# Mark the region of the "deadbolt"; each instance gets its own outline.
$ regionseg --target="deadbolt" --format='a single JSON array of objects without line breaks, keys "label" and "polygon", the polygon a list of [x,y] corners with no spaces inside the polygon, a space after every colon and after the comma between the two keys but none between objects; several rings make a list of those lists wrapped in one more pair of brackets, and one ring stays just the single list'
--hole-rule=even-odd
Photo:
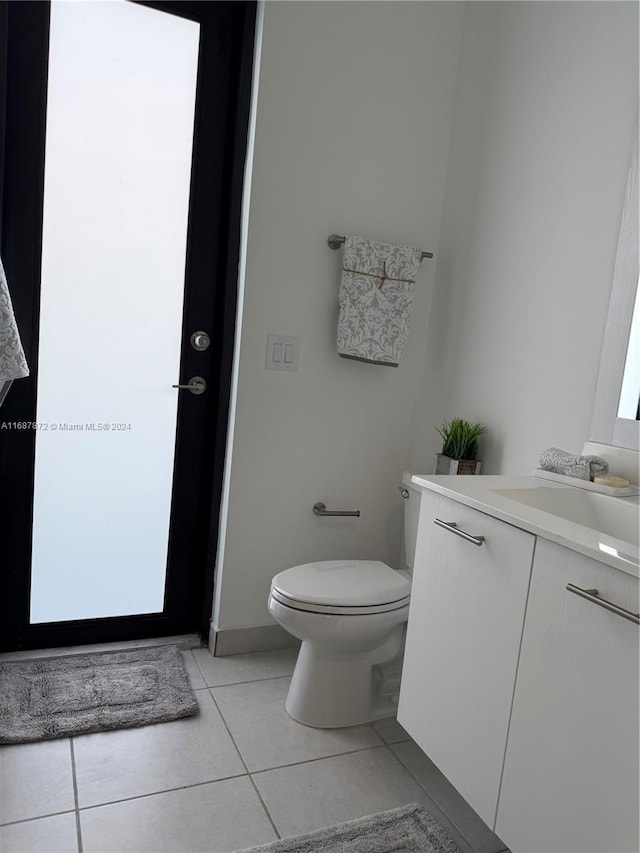
[{"label": "deadbolt", "polygon": [[187,384],[176,384],[172,385],[173,388],[189,390],[193,395],[201,395],[206,389],[207,385],[205,379],[199,376],[194,376],[189,380]]},{"label": "deadbolt", "polygon": [[204,351],[210,347],[211,340],[208,334],[203,331],[196,331],[190,336],[190,341],[193,348],[198,351]]}]

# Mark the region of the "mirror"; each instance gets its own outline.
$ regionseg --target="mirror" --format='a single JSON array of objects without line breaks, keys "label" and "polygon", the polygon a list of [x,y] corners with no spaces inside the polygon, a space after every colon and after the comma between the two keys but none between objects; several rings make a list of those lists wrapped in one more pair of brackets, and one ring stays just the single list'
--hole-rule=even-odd
[{"label": "mirror", "polygon": [[629,339],[620,395],[617,418],[640,420],[640,300],[638,296],[638,282],[636,279],[636,295],[631,324]]},{"label": "mirror", "polygon": [[640,450],[640,424],[639,415],[640,385],[640,310],[637,299],[639,267],[638,234],[638,138],[636,134],[633,146],[623,210],[599,375],[595,396],[591,440],[620,447]]}]

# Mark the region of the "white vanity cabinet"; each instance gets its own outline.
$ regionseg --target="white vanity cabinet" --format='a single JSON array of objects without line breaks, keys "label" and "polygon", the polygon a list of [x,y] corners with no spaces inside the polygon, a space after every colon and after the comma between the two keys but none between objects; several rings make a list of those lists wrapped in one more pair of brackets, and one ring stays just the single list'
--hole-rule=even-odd
[{"label": "white vanity cabinet", "polygon": [[537,542],[495,831],[515,853],[554,851],[581,853],[632,853],[639,850],[638,826],[639,672],[638,625],[566,589],[567,585],[598,590],[598,597],[638,613],[638,582],[637,578],[539,537]]},{"label": "white vanity cabinet", "polygon": [[[433,492],[423,490],[398,715],[398,720],[491,828],[494,824],[534,547],[536,536]],[[458,535],[462,532],[485,538],[479,545]],[[457,525],[453,530],[435,524],[435,519]]]}]

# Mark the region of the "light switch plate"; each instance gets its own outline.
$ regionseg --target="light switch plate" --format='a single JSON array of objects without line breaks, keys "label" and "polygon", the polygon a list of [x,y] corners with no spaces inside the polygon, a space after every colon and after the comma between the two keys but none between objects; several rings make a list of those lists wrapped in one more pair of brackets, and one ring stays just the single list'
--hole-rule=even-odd
[{"label": "light switch plate", "polygon": [[266,363],[266,368],[274,370],[297,371],[298,367],[300,347],[300,338],[296,336],[290,336],[274,335],[270,334],[267,338]]}]

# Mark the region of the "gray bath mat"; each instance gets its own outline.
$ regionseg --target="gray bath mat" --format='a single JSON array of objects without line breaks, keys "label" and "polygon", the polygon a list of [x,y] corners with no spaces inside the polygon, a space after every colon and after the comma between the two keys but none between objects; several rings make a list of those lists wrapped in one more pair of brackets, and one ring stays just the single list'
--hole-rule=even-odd
[{"label": "gray bath mat", "polygon": [[242,853],[461,853],[460,849],[450,836],[421,805],[411,804],[330,827],[311,833],[283,839],[242,851]]},{"label": "gray bath mat", "polygon": [[182,657],[176,646],[162,646],[119,652],[90,653],[73,656],[0,663],[0,744],[23,743],[168,721],[198,713],[198,703],[190,686]]}]

